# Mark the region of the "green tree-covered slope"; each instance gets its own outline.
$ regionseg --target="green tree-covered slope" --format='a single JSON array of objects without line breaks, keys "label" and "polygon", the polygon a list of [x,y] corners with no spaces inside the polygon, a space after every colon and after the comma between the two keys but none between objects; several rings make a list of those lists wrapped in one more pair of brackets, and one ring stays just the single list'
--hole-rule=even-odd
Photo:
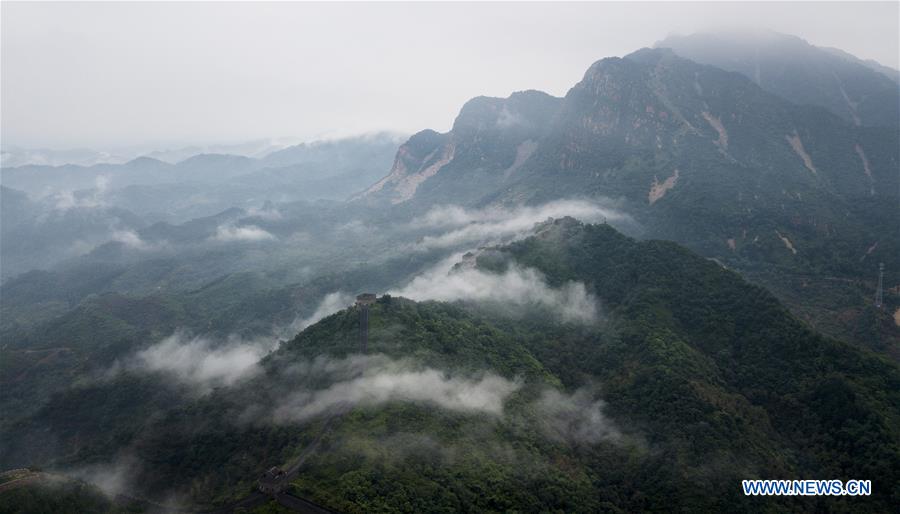
[{"label": "green tree-covered slope", "polygon": [[[223,505],[249,494],[259,473],[273,465],[288,466],[303,459],[291,490],[320,504],[346,512],[497,511],[633,512],[888,511],[896,503],[900,449],[900,373],[894,363],[851,345],[817,335],[790,314],[773,296],[734,273],[675,244],[657,241],[637,242],[604,225],[586,225],[567,218],[539,226],[536,235],[508,246],[481,251],[475,262],[482,272],[501,272],[512,263],[540,271],[552,287],[581,281],[598,302],[603,314],[593,323],[564,322],[540,309],[506,310],[483,304],[418,303],[385,295],[370,310],[369,356],[359,356],[358,307],[341,311],[306,329],[263,361],[260,374],[235,386],[184,396],[164,375],[122,376],[115,382],[76,386],[39,411],[29,422],[65,444],[69,451],[34,463],[65,467],[127,455],[135,461],[132,493],[152,499],[174,494],[190,503]],[[872,479],[872,497],[746,498],[739,481],[750,478]],[[116,408],[121,418],[104,414],[103,394],[135,408],[155,406],[151,419]],[[23,423],[12,441],[19,445],[33,435]],[[181,397],[166,411],[161,391]],[[96,423],[105,419],[105,436]]]}]

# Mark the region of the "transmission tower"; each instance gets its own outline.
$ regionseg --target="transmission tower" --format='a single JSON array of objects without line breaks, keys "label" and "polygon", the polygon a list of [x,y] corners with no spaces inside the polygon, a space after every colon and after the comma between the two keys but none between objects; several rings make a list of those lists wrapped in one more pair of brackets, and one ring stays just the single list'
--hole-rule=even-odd
[{"label": "transmission tower", "polygon": [[875,295],[875,299],[874,304],[876,308],[882,308],[883,304],[883,273],[884,267],[883,263],[879,263],[879,273],[877,286]]}]

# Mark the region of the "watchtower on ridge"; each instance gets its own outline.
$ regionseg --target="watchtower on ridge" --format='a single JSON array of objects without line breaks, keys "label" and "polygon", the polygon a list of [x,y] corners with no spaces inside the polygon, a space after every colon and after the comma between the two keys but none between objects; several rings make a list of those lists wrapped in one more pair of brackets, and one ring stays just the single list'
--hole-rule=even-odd
[{"label": "watchtower on ridge", "polygon": [[360,345],[360,349],[363,354],[367,354],[368,340],[368,333],[369,323],[368,319],[369,313],[369,306],[375,303],[377,296],[373,293],[361,293],[356,298],[356,305],[360,310],[359,329]]},{"label": "watchtower on ridge", "polygon": [[283,491],[287,483],[287,473],[278,467],[272,467],[261,475],[258,481],[258,488],[260,492],[267,494],[278,494]]}]

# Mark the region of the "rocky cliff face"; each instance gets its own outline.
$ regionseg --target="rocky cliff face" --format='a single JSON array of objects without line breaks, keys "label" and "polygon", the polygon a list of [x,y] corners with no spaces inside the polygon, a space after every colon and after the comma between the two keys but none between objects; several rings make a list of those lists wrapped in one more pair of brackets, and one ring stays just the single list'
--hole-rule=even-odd
[{"label": "rocky cliff face", "polygon": [[464,105],[449,132],[442,135],[430,129],[417,133],[399,149],[393,166],[388,175],[365,191],[360,197],[372,201],[388,201],[397,204],[411,200],[426,182],[445,182],[454,178],[458,180],[471,173],[487,174],[495,179],[508,178],[526,161],[536,147],[536,142],[544,136],[558,110],[562,100],[538,91],[517,92],[507,98],[476,97]]},{"label": "rocky cliff face", "polygon": [[[554,153],[559,170],[592,171],[623,164],[628,158],[653,156],[654,162],[671,161],[670,173],[679,166],[683,175],[699,173],[707,181],[714,168],[742,168],[741,174],[778,182],[777,192],[786,185],[828,189],[849,197],[873,195],[873,182],[889,180],[890,170],[884,169],[877,176],[871,175],[871,168],[855,149],[857,144],[865,150],[868,134],[820,110],[794,105],[761,89],[744,77],[683,59],[666,50],[645,49],[622,59],[605,59],[593,65],[567,96],[552,137],[541,151]],[[890,150],[870,141],[869,146],[881,153]]]},{"label": "rocky cliff face", "polygon": [[399,148],[392,167],[389,174],[367,189],[362,196],[375,196],[381,194],[386,194],[394,204],[405,201],[413,196],[420,183],[431,176],[452,159],[453,151],[450,134],[440,134],[432,130],[424,130],[414,135]]}]

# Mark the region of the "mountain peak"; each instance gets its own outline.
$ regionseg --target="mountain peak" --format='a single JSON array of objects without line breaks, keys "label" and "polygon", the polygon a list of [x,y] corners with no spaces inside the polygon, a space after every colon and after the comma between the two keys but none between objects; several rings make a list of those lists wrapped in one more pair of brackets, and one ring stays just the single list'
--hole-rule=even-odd
[{"label": "mountain peak", "polygon": [[770,29],[760,28],[741,28],[733,30],[716,30],[706,31],[689,34],[672,34],[654,44],[653,48],[670,48],[674,45],[678,45],[685,41],[706,41],[720,44],[743,45],[753,44],[760,45],[790,45],[800,47],[813,47],[810,43],[797,36],[778,32]]},{"label": "mountain peak", "polygon": [[538,90],[526,90],[513,93],[507,98],[481,96],[473,98],[464,104],[453,125],[453,131],[478,130],[497,128],[501,129],[508,128],[518,125],[532,125],[546,121],[555,111],[559,103],[560,99]]},{"label": "mountain peak", "polygon": [[650,65],[656,64],[662,60],[668,58],[670,59],[677,58],[675,53],[669,48],[653,48],[645,47],[625,56],[623,59]]},{"label": "mountain peak", "polygon": [[163,161],[150,157],[146,156],[140,156],[126,163],[127,166],[168,166],[168,164]]},{"label": "mountain peak", "polygon": [[464,104],[454,122],[452,130],[457,131],[463,129],[480,127],[487,123],[494,123],[504,102],[504,99],[495,97],[479,96],[471,99]]},{"label": "mountain peak", "polygon": [[190,157],[177,163],[178,165],[207,164],[213,164],[229,162],[251,162],[252,159],[244,156],[228,154],[210,153],[202,153]]},{"label": "mountain peak", "polygon": [[894,71],[876,64],[868,63],[846,53],[817,47],[798,37],[770,31],[740,31],[699,33],[683,36],[671,36],[659,42],[654,46],[670,48],[679,56],[704,64],[743,74],[765,89],[794,103],[816,105],[827,109],[855,125],[897,127],[900,122],[900,103]]},{"label": "mountain peak", "polygon": [[527,90],[513,93],[507,98],[481,96],[473,98],[464,104],[455,120],[450,132],[443,134],[427,130],[415,134],[398,150],[394,164],[388,174],[358,197],[385,196],[393,203],[403,203],[413,198],[423,183],[430,182],[439,172],[443,175],[455,170],[463,174],[488,172],[494,180],[510,174],[530,157],[538,141],[549,129],[562,103],[561,99],[540,91]]}]

